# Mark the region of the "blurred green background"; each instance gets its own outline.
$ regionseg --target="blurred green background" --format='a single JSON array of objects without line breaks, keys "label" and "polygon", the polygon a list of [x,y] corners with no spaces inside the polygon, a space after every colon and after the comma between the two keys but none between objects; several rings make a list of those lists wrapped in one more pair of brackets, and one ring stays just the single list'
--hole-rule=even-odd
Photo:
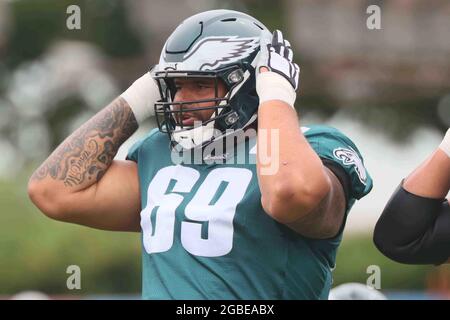
[{"label": "blurred green background", "polygon": [[[449,295],[450,272],[447,267],[401,265],[384,258],[372,244],[371,236],[373,225],[389,196],[401,179],[424,159],[435,147],[450,123],[450,5],[448,1],[431,0],[426,2],[415,0],[369,1],[354,0],[330,1],[217,1],[195,0],[178,1],[158,0],[147,1],[91,0],[1,0],[0,5],[0,171],[0,296],[8,297],[24,290],[37,290],[57,296],[75,295],[80,296],[119,294],[140,295],[140,234],[105,232],[49,220],[30,203],[26,193],[27,180],[33,171],[67,135],[126,88],[158,60],[164,41],[181,20],[197,12],[218,8],[236,9],[253,15],[269,27],[284,30],[295,49],[296,59],[301,67],[301,93],[296,105],[303,123],[320,122],[332,125],[349,134],[360,148],[375,182],[374,191],[352,210],[334,274],[335,285],[348,282],[367,282],[367,266],[376,265],[381,268],[381,286],[384,293],[403,291],[425,293],[439,290]],[[382,30],[368,30],[366,26],[366,8],[372,3],[382,8]],[[66,286],[66,267],[74,264],[80,266],[82,273],[82,289],[70,291]],[[66,26],[67,6],[77,4],[81,10],[81,30],[69,30]],[[123,157],[130,143],[156,124],[149,121],[121,150],[118,156]],[[433,277],[441,277],[438,285],[432,284]]]}]

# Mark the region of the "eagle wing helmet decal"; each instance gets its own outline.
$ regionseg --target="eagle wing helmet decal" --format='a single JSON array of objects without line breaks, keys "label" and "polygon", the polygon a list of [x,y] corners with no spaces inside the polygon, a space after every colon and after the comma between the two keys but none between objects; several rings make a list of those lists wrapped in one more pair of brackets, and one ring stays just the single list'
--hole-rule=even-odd
[{"label": "eagle wing helmet decal", "polygon": [[212,70],[216,69],[223,65],[229,64],[240,60],[250,55],[259,45],[259,38],[254,37],[248,38],[238,38],[236,35],[231,37],[208,37],[203,39],[184,55],[182,66],[178,66],[177,70],[200,70],[198,71]]}]

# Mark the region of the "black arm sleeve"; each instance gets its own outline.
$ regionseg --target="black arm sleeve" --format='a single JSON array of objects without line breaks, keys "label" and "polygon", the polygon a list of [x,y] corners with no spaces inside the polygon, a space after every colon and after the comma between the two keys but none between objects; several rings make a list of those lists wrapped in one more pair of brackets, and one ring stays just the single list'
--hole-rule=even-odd
[{"label": "black arm sleeve", "polygon": [[433,264],[438,265],[444,263],[450,257],[450,212],[449,203],[444,199],[433,199],[421,197],[408,192],[400,185],[394,193],[385,208],[375,227],[373,239],[376,246],[384,255],[397,262],[409,264]]},{"label": "black arm sleeve", "polygon": [[349,198],[351,190],[351,183],[350,178],[343,168],[339,165],[332,161],[327,159],[321,159],[324,165],[333,172],[340,182],[343,188],[344,193],[345,195],[346,203],[348,203]]}]

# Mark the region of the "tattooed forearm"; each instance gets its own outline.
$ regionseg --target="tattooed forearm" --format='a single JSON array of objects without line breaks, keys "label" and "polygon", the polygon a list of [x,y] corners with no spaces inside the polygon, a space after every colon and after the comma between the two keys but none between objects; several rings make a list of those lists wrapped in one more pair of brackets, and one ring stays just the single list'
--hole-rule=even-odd
[{"label": "tattooed forearm", "polygon": [[49,177],[54,179],[63,181],[65,186],[73,187],[76,186],[88,186],[98,181],[109,167],[121,144],[136,131],[138,125],[134,116],[127,103],[122,98],[118,98],[78,129],[59,146],[40,167],[33,175],[32,179],[39,180]]}]

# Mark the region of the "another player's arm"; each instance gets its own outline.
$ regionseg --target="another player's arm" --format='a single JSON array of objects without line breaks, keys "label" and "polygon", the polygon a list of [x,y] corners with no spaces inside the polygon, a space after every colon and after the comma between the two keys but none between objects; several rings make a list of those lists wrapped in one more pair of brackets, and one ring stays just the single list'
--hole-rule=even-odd
[{"label": "another player's arm", "polygon": [[[449,258],[446,262],[446,263],[450,264],[450,255]],[[445,199],[448,200],[446,201],[450,203],[450,198]]]},{"label": "another player's arm", "polygon": [[125,100],[119,97],[89,120],[62,142],[34,173],[29,181],[28,188],[29,195],[34,204],[45,214],[54,219],[88,226],[101,229],[127,231],[139,231],[139,215],[140,205],[137,166],[134,162],[113,160],[121,144],[133,134],[138,127],[134,114]]},{"label": "another player's arm", "polygon": [[416,195],[428,198],[441,199],[445,198],[450,188],[450,159],[439,147],[430,157],[410,174],[403,182],[403,187],[408,191]]},{"label": "another player's arm", "polygon": [[445,198],[450,188],[450,129],[440,147],[422,164],[408,176],[393,194],[377,223],[374,232],[374,242],[380,251],[395,261],[412,264],[439,264],[449,260],[450,254],[450,208],[448,202]]}]

